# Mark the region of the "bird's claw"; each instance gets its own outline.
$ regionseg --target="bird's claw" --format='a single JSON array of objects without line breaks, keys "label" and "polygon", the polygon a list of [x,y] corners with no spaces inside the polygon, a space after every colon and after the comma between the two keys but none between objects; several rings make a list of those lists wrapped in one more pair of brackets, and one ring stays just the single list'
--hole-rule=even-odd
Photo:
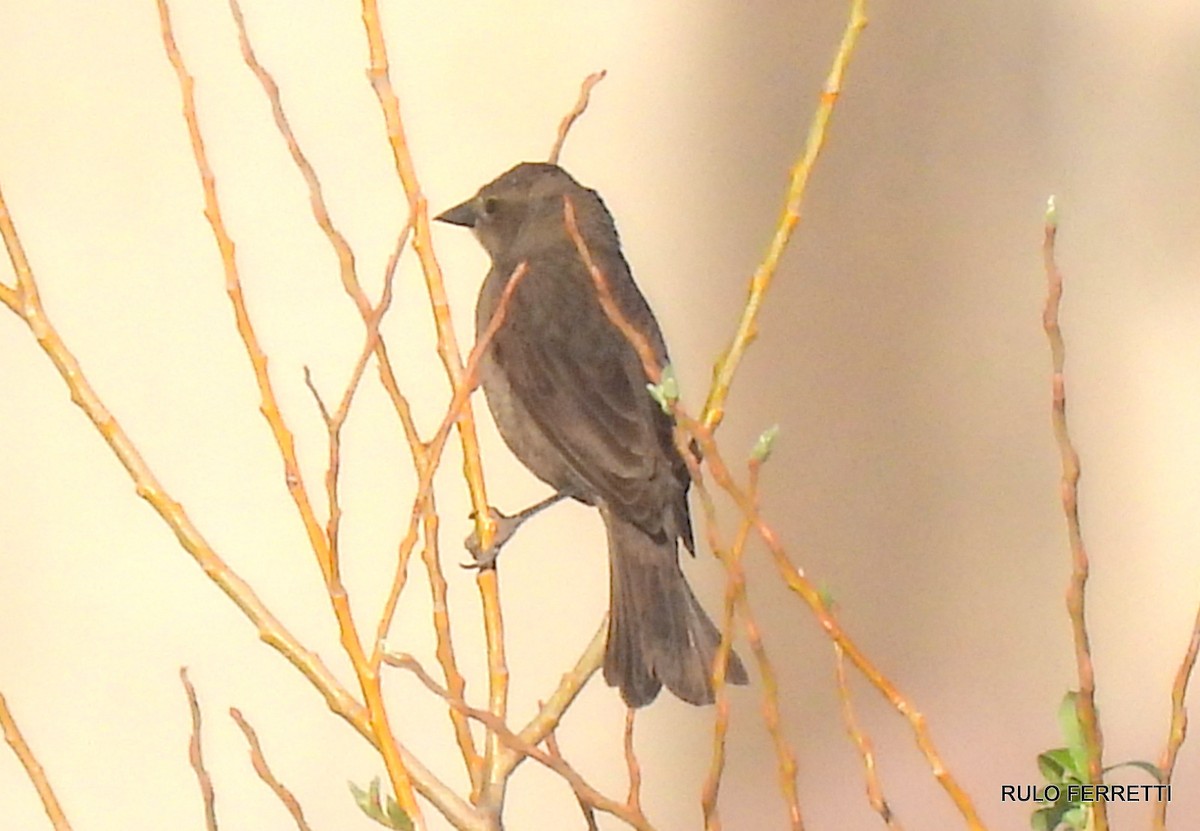
[{"label": "bird's claw", "polygon": [[[463,568],[480,570],[494,568],[502,546],[511,536],[519,522],[513,522],[514,518],[506,516],[493,507],[489,506],[488,511],[489,516],[495,527],[492,542],[486,551],[481,548],[477,527],[464,540],[464,546],[472,556],[474,561],[460,564]],[[471,519],[475,519],[476,513],[472,512]]]}]

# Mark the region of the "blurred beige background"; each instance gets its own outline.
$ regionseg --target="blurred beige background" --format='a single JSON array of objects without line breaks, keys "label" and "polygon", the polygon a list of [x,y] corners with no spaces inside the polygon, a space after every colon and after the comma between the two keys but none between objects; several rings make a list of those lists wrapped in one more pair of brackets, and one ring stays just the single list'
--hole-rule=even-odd
[{"label": "blurred beige background", "polygon": [[[763,479],[765,508],[810,576],[834,594],[846,627],[926,714],[939,747],[991,828],[1026,828],[1030,806],[1000,803],[1000,785],[1036,783],[1035,754],[1059,743],[1054,709],[1075,677],[1063,596],[1069,568],[1049,418],[1048,356],[1042,333],[1041,219],[1047,194],[1059,195],[1071,423],[1083,460],[1082,513],[1095,571],[1089,601],[1109,762],[1159,758],[1168,720],[1168,688],[1200,597],[1199,384],[1200,148],[1200,10],[1186,2],[876,3],[806,203],[804,221],[766,306],[761,335],[737,381],[721,440],[734,458],[771,422],[783,430]],[[152,1],[44,2],[0,6],[0,179],[54,320],[110,408],[215,546],[283,619],[349,681],[315,565],[307,552],[234,330]],[[276,772],[298,793],[315,828],[367,828],[344,787],[382,773],[381,765],[185,556],[79,412],[23,324],[0,313],[0,686],[79,829],[200,828],[200,802],[185,755],[189,724],[176,668],[189,665],[206,715],[205,737],[223,828],[290,828],[288,817],[253,774],[227,708],[237,705],[257,727]],[[518,160],[542,158],[585,73],[610,70],[562,161],[613,208],[635,273],[657,310],[694,406],[766,242],[845,17],[845,3],[557,3],[384,4],[394,73],[421,179],[434,210],[453,204]],[[360,327],[256,83],[242,64],[225,4],[179,0],[172,4],[251,308],[316,496],[325,456],[323,431],[301,380],[306,363],[332,400],[361,345]],[[356,5],[244,0],[248,24],[373,294],[404,212],[375,101],[364,78],[365,46]],[[601,525],[588,509],[563,505],[527,527],[502,562],[516,721],[527,717],[588,640],[607,604]],[[755,550],[751,590],[785,689],[784,719],[799,756],[801,796],[809,828],[879,829],[837,712],[829,643]],[[360,620],[374,618],[413,491],[406,449],[371,374],[347,427],[345,568]],[[638,720],[648,812],[663,830],[700,827],[698,796],[711,740],[711,714],[663,697]],[[857,679],[859,715],[872,732],[890,804],[908,829],[960,827],[900,719]],[[756,689],[738,691],[722,805],[727,829],[785,827]],[[408,254],[385,331],[424,429],[433,430],[447,399],[417,268]],[[484,701],[478,606],[471,576],[454,567],[468,509],[451,451],[438,482],[457,643],[474,702]],[[620,699],[597,680],[559,734],[565,752],[602,789],[623,794]],[[388,679],[402,737],[454,786],[464,785],[441,707],[406,677]],[[528,763],[510,789],[509,828],[582,828],[570,790]],[[436,229],[463,343],[486,258],[465,233]],[[510,511],[546,493],[504,450],[484,417],[485,462],[494,503]],[[0,750],[0,828],[48,828],[21,768]],[[432,662],[424,572],[416,569],[392,641]],[[1174,789],[1174,828],[1200,817],[1200,762],[1187,745]],[[687,567],[710,609],[720,600],[720,568],[705,555]],[[1120,827],[1145,827],[1145,805],[1113,809]]]}]

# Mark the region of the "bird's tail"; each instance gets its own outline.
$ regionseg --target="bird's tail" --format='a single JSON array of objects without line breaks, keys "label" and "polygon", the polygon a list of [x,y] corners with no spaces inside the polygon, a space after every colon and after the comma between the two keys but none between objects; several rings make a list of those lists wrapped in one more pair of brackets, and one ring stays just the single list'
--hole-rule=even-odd
[{"label": "bird's tail", "polygon": [[[676,540],[657,542],[642,530],[605,510],[610,556],[610,615],[604,675],[607,684],[618,687],[626,704],[638,708],[652,702],[663,685],[682,700],[698,705],[714,702],[710,673],[721,635],[692,592],[679,566]],[[728,683],[747,684],[747,673],[737,655],[731,651],[725,676]]]}]

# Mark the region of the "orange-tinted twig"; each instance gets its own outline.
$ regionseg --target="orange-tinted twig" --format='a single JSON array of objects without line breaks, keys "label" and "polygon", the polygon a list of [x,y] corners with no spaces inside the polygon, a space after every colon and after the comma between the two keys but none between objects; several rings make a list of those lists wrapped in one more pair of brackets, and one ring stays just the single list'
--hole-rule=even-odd
[{"label": "orange-tinted twig", "polygon": [[875,756],[871,740],[860,727],[853,708],[845,667],[844,652],[836,642],[834,646],[836,670],[836,677],[843,718],[847,731],[859,752],[864,768],[868,801],[884,822],[889,831],[904,831],[893,814],[884,796],[876,768]]},{"label": "orange-tinted twig", "polygon": [[[243,58],[262,85],[271,105],[275,122],[308,189],[314,218],[337,255],[343,288],[355,304],[368,330],[368,339],[377,361],[380,380],[401,422],[418,472],[426,465],[425,447],[418,434],[408,401],[400,391],[385,343],[378,335],[379,318],[390,301],[391,285],[399,258],[407,242],[412,225],[410,216],[388,261],[384,279],[384,298],[376,308],[372,306],[358,279],[352,250],[329,216],[319,178],[299,145],[283,108],[278,86],[267,69],[258,61],[248,37],[238,0],[230,0],[231,11],[238,29]],[[449,625],[437,611],[445,608],[444,579],[436,562],[427,553],[436,550],[437,517],[431,494],[423,507],[423,528],[426,541],[424,558],[429,572],[435,612],[434,624],[438,645],[438,658],[449,686],[462,692],[466,684],[457,666]],[[415,539],[399,550],[393,585],[396,594],[385,605],[386,611],[377,625],[377,643],[389,629],[399,595],[406,581],[408,561]],[[478,782],[481,762],[465,719],[452,709],[448,709],[459,746],[473,782]],[[331,464],[327,471],[327,491],[331,494],[327,536],[336,556],[338,523],[340,508],[333,495],[336,488],[335,452],[331,441]],[[351,389],[357,384],[357,377],[365,362],[360,362]]]},{"label": "orange-tinted twig", "polygon": [[[18,305],[14,310],[27,325],[69,389],[72,401],[83,411],[109,446],[136,486],[138,496],[144,499],[172,530],[182,546],[204,571],[256,627],[261,640],[281,654],[299,670],[323,696],[331,710],[349,722],[363,735],[374,742],[365,708],[350,695],[317,654],[304,647],[269,610],[245,581],[240,578],[211,547],[180,504],[165,490],[123,429],[92,388],[77,360],[62,340],[41,303],[35,280],[3,198],[0,192],[0,230],[18,276]],[[453,794],[435,781],[432,788],[444,796]]]},{"label": "orange-tinted twig", "polygon": [[629,781],[629,790],[626,801],[632,810],[641,813],[641,788],[642,778],[640,765],[636,756],[634,744],[634,729],[637,710],[633,708],[627,708],[624,733],[624,753]]},{"label": "orange-tinted twig", "polygon": [[[607,638],[607,618],[605,618],[571,670],[564,674],[552,695],[539,706],[539,711],[519,733],[520,738],[525,742],[536,745],[547,739],[554,731],[566,711],[582,690],[588,681],[602,665]],[[511,772],[526,756],[510,751],[505,756],[498,770],[501,777],[507,777]]]},{"label": "orange-tinted twig", "polygon": [[565,227],[582,261],[589,272],[597,291],[597,297],[607,317],[635,349],[650,380],[657,383],[661,375],[661,370],[653,349],[646,337],[629,321],[617,304],[611,292],[607,277],[594,261],[578,227],[574,205],[570,197],[563,195]]},{"label": "orange-tinted twig", "polygon": [[[523,261],[514,270],[501,296],[495,312],[470,353],[463,375],[463,383],[457,387],[441,423],[431,439],[425,445],[425,459],[419,475],[416,495],[414,499],[409,528],[401,547],[410,549],[415,544],[419,522],[423,514],[422,506],[431,494],[432,481],[450,432],[459,418],[478,382],[479,365],[494,336],[506,319],[509,303],[513,294],[527,272],[527,265]],[[383,619],[390,620],[399,590],[395,585],[389,596]],[[372,660],[376,665],[382,658],[382,642],[385,632],[381,628]]]},{"label": "orange-tinted twig", "polygon": [[13,750],[38,794],[44,810],[56,831],[71,831],[71,826],[61,807],[44,770],[24,738],[9,708],[4,696],[0,693],[0,729],[6,741]]},{"label": "orange-tinted twig", "polygon": [[[701,801],[705,831],[719,831],[723,828],[718,807],[718,797],[726,759],[726,739],[731,721],[731,710],[726,679],[736,617],[738,579],[745,580],[739,566],[736,574],[731,565],[732,560],[720,536],[716,505],[706,484],[699,462],[691,452],[685,448],[686,442],[680,434],[676,439],[690,472],[704,514],[704,528],[710,550],[727,565],[726,586],[721,625],[721,641],[718,647],[713,674],[715,705],[711,760],[701,794]],[[734,549],[743,550],[751,528],[750,523],[743,519],[735,536]]]},{"label": "orange-tinted twig", "polygon": [[328,595],[337,621],[341,644],[352,664],[369,714],[369,721],[399,804],[419,828],[424,828],[423,816],[382,700],[378,674],[369,665],[354,623],[348,595],[341,581],[339,563],[316,517],[300,471],[293,435],[283,419],[269,376],[267,363],[245,305],[233,242],[224,224],[217,195],[216,182],[209,163],[197,116],[194,94],[194,82],[176,45],[166,0],[157,0],[164,46],[179,83],[185,120],[204,195],[205,213],[217,243],[224,269],[226,290],[233,307],[237,328],[252,366],[261,399],[260,409],[269,425],[284,465],[286,485],[304,525],[324,578]]},{"label": "orange-tinted twig", "polygon": [[735,373],[745,351],[757,335],[758,313],[783,254],[800,219],[800,211],[811,171],[824,145],[832,112],[841,93],[843,80],[860,33],[867,23],[865,11],[866,0],[852,0],[849,19],[811,124],[804,150],[793,167],[784,209],[765,256],[750,280],[747,300],[732,340],[714,367],[712,384],[700,420],[706,427],[713,428],[723,419],[725,401]]},{"label": "orange-tinted twig", "polygon": [[[1186,737],[1188,725],[1186,699],[1189,683],[1200,649],[1200,611],[1198,611],[1187,649],[1176,674],[1172,689],[1172,713],[1167,742],[1159,764],[1162,775],[1162,783],[1169,785],[1173,776],[1177,755]],[[1155,805],[1154,826],[1155,831],[1165,831],[1169,801],[1160,799]]]},{"label": "orange-tinted twig", "polygon": [[586,110],[589,103],[591,90],[607,75],[604,69],[587,76],[582,83],[578,99],[572,110],[563,118],[558,129],[557,137],[548,159],[551,164],[558,164],[562,149],[568,134],[575,122]]},{"label": "orange-tinted twig", "polygon": [[981,831],[985,828],[969,796],[945,766],[928,730],[924,717],[879,668],[875,666],[843,629],[817,589],[798,567],[794,565],[774,530],[762,517],[753,501],[734,479],[722,457],[711,431],[676,407],[676,419],[699,443],[705,462],[718,485],[729,494],[743,515],[752,522],[756,531],[770,552],[777,571],[787,586],[804,600],[828,636],[840,646],[850,660],[868,680],[908,722],[915,735],[916,743],[929,764],[934,776],[952,800],[972,831]]},{"label": "orange-tinted twig", "polygon": [[428,689],[471,718],[483,724],[500,739],[505,746],[542,764],[561,776],[581,800],[597,810],[617,817],[639,831],[653,831],[652,827],[639,809],[605,796],[589,784],[562,756],[548,753],[528,742],[508,727],[506,723],[487,710],[476,708],[453,696],[435,681],[413,656],[400,653],[387,653],[384,660],[390,665],[410,671]]},{"label": "orange-tinted twig", "polygon": [[210,775],[204,765],[200,735],[201,727],[201,715],[195,690],[188,677],[186,668],[180,668],[180,676],[189,704],[192,728],[189,743],[188,755],[190,764],[196,774],[203,802],[207,829],[211,831],[218,831],[215,813],[215,794]]},{"label": "orange-tinted twig", "polygon": [[[369,78],[382,110],[396,170],[404,188],[413,220],[415,249],[422,268],[438,335],[438,352],[457,397],[465,386],[464,367],[454,331],[440,266],[434,254],[427,207],[408,146],[398,100],[390,83],[388,57],[376,0],[362,0],[362,17],[369,47]],[[488,660],[489,709],[502,720],[507,714],[508,678],[497,570],[480,569],[476,578],[482,601]],[[475,514],[476,533],[484,551],[490,546],[495,532],[495,525],[489,510],[473,413],[469,401],[463,401],[457,422],[463,453],[464,474]],[[500,748],[495,736],[488,736],[484,761],[485,787],[501,787],[495,776]]]},{"label": "orange-tinted twig", "polygon": [[[744,536],[731,552],[729,568],[734,572],[736,598],[749,643],[756,660],[763,686],[762,701],[763,718],[775,750],[780,790],[785,802],[792,831],[803,831],[804,825],[800,808],[797,784],[797,765],[794,752],[785,735],[779,703],[778,677],[770,660],[755,617],[750,606],[741,565],[741,557],[745,542]],[[749,482],[746,495],[757,512],[758,506],[758,478],[761,462],[753,458],[749,465]],[[748,516],[743,513],[743,525],[747,525]]]},{"label": "orange-tinted twig", "polygon": [[[1065,382],[1064,377],[1065,348],[1058,317],[1063,288],[1062,275],[1055,260],[1055,242],[1057,230],[1056,211],[1051,197],[1046,215],[1043,242],[1043,262],[1047,281],[1047,297],[1043,315],[1043,324],[1050,346],[1052,362],[1052,419],[1055,437],[1060,453],[1062,471],[1060,493],[1072,558],[1072,574],[1066,596],[1066,601],[1073,631],[1079,690],[1076,702],[1080,725],[1088,755],[1088,774],[1091,784],[1101,784],[1103,773],[1103,738],[1095,707],[1095,682],[1085,610],[1086,585],[1089,573],[1089,561],[1083,541],[1078,509],[1079,458],[1070,438],[1066,416]],[[1093,831],[1107,831],[1108,826],[1105,801],[1092,802]]]},{"label": "orange-tinted twig", "polygon": [[[914,733],[918,747],[926,758],[934,776],[952,800],[972,831],[981,831],[985,828],[969,796],[945,766],[928,731],[924,717],[881,671],[872,663],[840,626],[818,590],[791,561],[774,530],[762,517],[753,497],[736,482],[721,455],[710,428],[690,416],[676,401],[672,406],[676,423],[698,443],[703,459],[717,484],[732,498],[745,520],[750,522],[771,553],[778,572],[786,584],[805,601],[829,637],[842,647],[848,657],[870,682],[908,722]],[[606,277],[595,265],[575,223],[573,208],[568,198],[564,203],[565,225],[582,259],[589,269],[597,289],[599,302],[612,323],[623,333],[640,357],[646,375],[654,383],[660,379],[661,373],[649,343],[624,316],[611,295]],[[686,459],[690,455],[684,447],[681,451]]]},{"label": "orange-tinted twig", "polygon": [[[595,811],[588,801],[586,797],[575,791],[575,796],[585,820],[588,831],[599,831]],[[562,754],[555,734],[552,730],[546,737],[545,741],[549,755],[562,759]]]},{"label": "orange-tinted twig", "polygon": [[302,808],[292,792],[274,776],[264,757],[256,732],[237,708],[230,708],[230,715],[246,737],[248,743],[252,765],[259,778],[271,789],[283,804],[296,823],[299,831],[312,831],[305,818]]},{"label": "orange-tinted twig", "polygon": [[301,475],[295,448],[294,436],[283,420],[268,372],[267,361],[247,312],[235,255],[235,246],[225,225],[217,194],[215,177],[210,166],[196,111],[194,84],[175,41],[168,8],[164,0],[157,0],[163,43],[170,63],[175,72],[181,93],[183,113],[194,158],[201,181],[205,205],[204,215],[212,230],[221,259],[225,278],[225,287],[233,308],[237,329],[251,363],[261,400],[260,408],[268,423],[284,464],[285,483],[301,517],[311,545],[322,561],[327,580],[333,577],[328,559],[328,548]]}]

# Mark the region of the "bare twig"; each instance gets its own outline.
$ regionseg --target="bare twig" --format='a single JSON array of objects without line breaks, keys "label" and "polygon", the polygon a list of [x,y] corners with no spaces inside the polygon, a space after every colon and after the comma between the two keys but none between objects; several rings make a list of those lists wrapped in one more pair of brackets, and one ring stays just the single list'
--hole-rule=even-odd
[{"label": "bare twig", "polygon": [[[586,823],[588,831],[599,831],[594,809],[590,804],[585,796],[575,790],[575,795]],[[545,744],[550,755],[559,759],[563,758],[556,736],[555,732],[551,731],[546,737]]]},{"label": "bare twig", "polygon": [[[1089,573],[1089,562],[1083,540],[1078,511],[1079,458],[1070,438],[1067,421],[1064,372],[1065,348],[1058,317],[1063,288],[1062,275],[1055,260],[1055,242],[1057,231],[1056,209],[1052,197],[1047,208],[1043,245],[1043,257],[1048,289],[1043,318],[1043,325],[1050,345],[1052,362],[1052,419],[1055,437],[1060,452],[1062,471],[1060,493],[1072,557],[1072,573],[1066,600],[1073,631],[1079,690],[1075,703],[1088,756],[1088,777],[1093,785],[1103,781],[1103,738],[1095,707],[1095,683],[1085,611],[1085,591]],[[1108,831],[1105,801],[1093,802],[1093,831]]]},{"label": "bare twig", "polygon": [[[755,657],[763,687],[762,706],[763,718],[775,750],[780,790],[785,802],[792,831],[803,831],[804,825],[800,808],[797,784],[797,765],[793,751],[783,728],[779,697],[778,677],[770,660],[755,617],[750,606],[741,569],[741,553],[745,545],[745,537],[740,533],[741,540],[731,552],[731,567],[735,572],[735,595],[751,649]],[[753,459],[749,465],[748,498],[756,511],[758,506],[758,478],[761,462]],[[743,524],[748,526],[748,518],[744,513]]]},{"label": "bare twig", "polygon": [[412,672],[425,687],[471,718],[483,724],[498,737],[505,746],[537,761],[560,775],[572,788],[578,797],[597,810],[614,815],[639,831],[653,831],[652,827],[639,808],[622,803],[605,796],[594,788],[559,755],[555,756],[526,741],[488,710],[476,708],[453,696],[435,681],[413,656],[400,653],[389,653],[384,656],[387,664]]},{"label": "bare twig", "polygon": [[[841,627],[818,590],[791,561],[773,528],[763,519],[751,494],[738,485],[721,455],[710,428],[690,416],[678,402],[674,402],[672,410],[677,424],[698,443],[704,460],[717,484],[731,497],[745,519],[750,522],[771,553],[778,572],[788,587],[804,600],[830,638],[835,641],[870,682],[908,722],[915,735],[916,743],[930,765],[931,772],[952,800],[972,831],[985,829],[969,796],[945,766],[930,736],[924,717],[882,672],[867,657]],[[575,223],[574,210],[567,198],[564,202],[565,224],[582,260],[589,269],[597,290],[599,302],[612,323],[623,333],[638,354],[647,377],[656,383],[662,374],[649,343],[628,321],[612,297],[606,277],[595,265]],[[684,452],[685,460],[691,454]]]},{"label": "bare twig", "polygon": [[643,333],[638,330],[627,318],[616,302],[611,292],[607,277],[595,262],[577,224],[576,215],[572,199],[568,196],[563,195],[565,228],[590,275],[596,288],[598,301],[609,320],[635,349],[642,363],[648,378],[657,384],[661,376],[661,369],[653,348]]},{"label": "bare twig", "polygon": [[[349,722],[363,735],[374,743],[366,710],[340,683],[317,654],[305,648],[262,602],[253,590],[212,548],[180,504],[174,500],[148,466],[127,434],[95,392],[77,360],[62,340],[42,306],[34,277],[0,192],[0,230],[18,276],[18,307],[14,309],[30,329],[68,387],[73,402],[85,413],[134,482],[138,495],[148,503],[171,529],[182,546],[204,571],[256,627],[261,640],[281,654],[303,674],[323,696],[331,710]],[[432,779],[431,788],[445,797],[454,795]]]},{"label": "bare twig", "polygon": [[908,722],[914,733],[917,745],[929,764],[934,776],[952,800],[972,831],[981,831],[985,828],[969,796],[945,766],[928,730],[924,717],[881,670],[875,666],[843,629],[821,594],[801,570],[794,565],[774,530],[762,517],[755,503],[733,478],[710,431],[677,407],[675,411],[676,419],[699,444],[706,464],[718,485],[732,498],[744,517],[750,520],[771,554],[777,571],[787,586],[804,600],[828,636],[843,649],[850,661]]},{"label": "bare twig", "polygon": [[[1177,755],[1186,737],[1188,725],[1188,719],[1186,707],[1186,697],[1190,680],[1200,648],[1200,611],[1198,611],[1187,649],[1176,674],[1172,689],[1172,712],[1168,738],[1159,766],[1162,776],[1162,783],[1169,785],[1173,776]],[[1155,805],[1154,826],[1155,831],[1165,831],[1169,800],[1159,799]]]},{"label": "bare twig", "polygon": [[3,695],[0,693],[0,728],[6,741],[13,750],[38,794],[44,810],[56,831],[71,831],[71,826],[61,807],[43,768],[22,735]]},{"label": "bare twig", "polygon": [[[568,708],[576,698],[588,681],[602,665],[607,638],[607,618],[605,618],[571,670],[564,674],[554,692],[539,708],[538,712],[518,734],[524,742],[536,745],[547,739],[557,726]],[[499,771],[505,777],[526,757],[510,751],[504,759]]]},{"label": "bare twig", "polygon": [[[729,722],[729,706],[725,678],[732,642],[735,610],[741,617],[762,681],[762,714],[776,754],[779,785],[793,831],[803,831],[804,826],[797,785],[797,766],[794,752],[783,729],[777,675],[767,652],[747,593],[742,558],[753,523],[743,515],[732,546],[727,551],[716,534],[717,519],[714,503],[692,454],[686,453],[687,459],[700,497],[711,546],[728,572],[721,639],[714,668],[714,684],[718,704],[714,727],[713,753],[709,771],[702,794],[702,803],[709,831],[721,828],[716,802],[724,766],[725,739]],[[756,507],[758,502],[758,478],[762,461],[753,458],[749,464],[749,495]]]},{"label": "bare twig", "polygon": [[195,690],[184,667],[180,669],[180,677],[185,690],[189,705],[192,727],[189,743],[189,762],[197,777],[205,812],[206,828],[210,831],[217,831],[217,823],[215,813],[215,794],[210,776],[203,762],[201,739],[201,715]]},{"label": "bare twig", "polygon": [[727,550],[720,536],[716,506],[711,494],[705,483],[703,471],[693,453],[682,449],[686,442],[682,435],[677,435],[676,441],[687,464],[701,504],[705,521],[704,526],[710,549],[724,564],[726,569],[726,586],[720,630],[721,638],[714,664],[713,676],[715,703],[713,730],[713,746],[709,770],[702,790],[701,801],[706,831],[720,831],[722,827],[717,801],[725,765],[726,738],[731,720],[731,709],[726,680],[726,676],[732,645],[739,592],[744,591],[744,572],[740,565],[741,555],[752,527],[744,517],[739,524],[732,549]]},{"label": "bare twig", "polygon": [[300,471],[293,435],[283,418],[268,374],[267,363],[245,305],[233,243],[223,221],[216,186],[199,125],[194,95],[194,82],[176,45],[166,0],[157,0],[164,47],[179,84],[185,120],[204,195],[206,217],[211,227],[219,249],[224,270],[226,290],[233,307],[237,328],[250,361],[261,398],[260,409],[268,423],[284,465],[286,484],[306,531],[326,584],[327,593],[337,621],[341,644],[351,662],[369,714],[369,723],[388,772],[398,803],[419,829],[424,827],[424,819],[383,702],[377,673],[369,664],[355,626],[348,596],[341,580],[339,563],[316,517]]},{"label": "bare twig", "polygon": [[634,729],[637,710],[631,707],[627,708],[625,724],[623,745],[629,781],[629,790],[626,802],[634,811],[641,812],[641,788],[642,778],[640,765],[636,756],[634,744]]},{"label": "bare twig", "polygon": [[843,80],[860,33],[867,23],[866,0],[852,0],[850,16],[810,127],[805,148],[793,168],[784,208],[766,255],[751,279],[747,299],[733,339],[714,367],[712,384],[700,420],[706,426],[713,429],[724,417],[724,404],[736,370],[746,349],[756,336],[758,313],[782,256],[800,219],[800,211],[810,174],[825,142],[831,115],[841,92]]},{"label": "bare twig", "polygon": [[[408,146],[398,100],[390,83],[388,57],[376,0],[362,0],[362,17],[368,42],[370,62],[368,75],[384,116],[395,167],[405,191],[413,219],[414,243],[425,279],[438,335],[438,352],[457,397],[466,385],[463,362],[454,331],[440,266],[434,254],[427,207]],[[482,601],[488,660],[489,710],[503,720],[507,714],[508,676],[498,584],[498,572],[494,569],[480,569],[476,578]],[[457,422],[463,453],[464,474],[475,514],[476,533],[484,551],[490,546],[495,532],[495,524],[489,510],[473,413],[469,401],[463,401]],[[484,789],[502,793],[502,783],[495,777],[500,746],[495,736],[489,736],[485,749],[483,779]],[[479,803],[498,813],[500,800],[499,793],[494,793]]]},{"label": "bare twig", "polygon": [[265,759],[256,732],[237,708],[230,708],[230,714],[247,739],[252,764],[259,777],[275,794],[283,804],[296,823],[299,831],[312,831],[305,818],[301,806],[290,790],[274,776]]},{"label": "bare twig", "polygon": [[589,103],[591,90],[598,83],[607,75],[604,69],[587,76],[582,83],[578,99],[572,110],[565,116],[560,124],[557,137],[548,159],[551,164],[558,164],[563,145],[571,128],[577,119],[584,113]]},{"label": "bare twig", "polygon": [[394,270],[389,270],[386,276],[380,302],[369,312],[364,343],[336,411],[330,412],[313,382],[309,368],[304,368],[305,383],[314,397],[327,430],[328,459],[325,478],[328,507],[328,514],[325,531],[332,561],[338,564],[340,547],[340,523],[342,512],[339,496],[339,488],[341,433],[368,361],[380,340],[379,327],[392,302]]},{"label": "bare twig", "polygon": [[834,643],[837,685],[842,708],[842,715],[847,731],[859,752],[864,768],[868,800],[874,810],[879,814],[889,831],[904,831],[893,814],[883,794],[877,771],[874,752],[871,740],[860,727],[853,708],[845,667],[844,652],[840,646]]}]

